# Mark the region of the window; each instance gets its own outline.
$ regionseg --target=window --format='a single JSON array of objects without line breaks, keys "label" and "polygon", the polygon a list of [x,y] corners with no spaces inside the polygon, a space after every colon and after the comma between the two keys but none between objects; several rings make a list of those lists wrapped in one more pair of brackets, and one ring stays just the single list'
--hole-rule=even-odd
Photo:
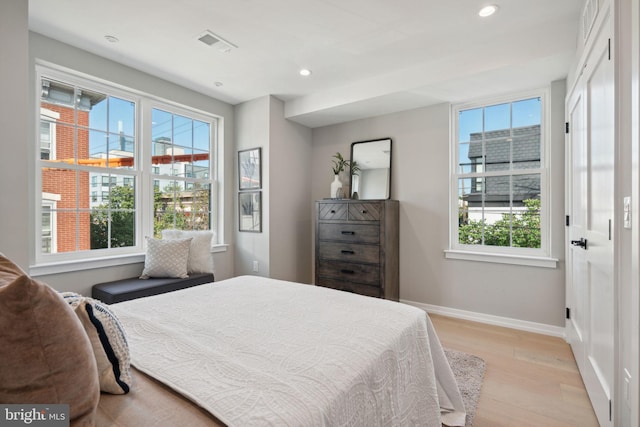
[{"label": "window", "polygon": [[453,250],[529,256],[548,256],[548,249],[546,175],[544,160],[545,147],[544,110],[544,94],[512,99],[492,104],[471,104],[455,106],[452,111],[455,134],[453,139],[454,155],[452,179],[452,227],[451,246]]},{"label": "window", "polygon": [[[38,67],[39,119],[40,130],[38,144],[36,199],[39,207],[36,262],[82,259],[105,256],[105,250],[115,253],[141,253],[144,235],[159,235],[160,229],[173,227],[183,229],[215,229],[217,225],[212,195],[213,181],[210,177],[215,177],[216,118],[189,109],[152,100],[140,93],[81,78],[44,67]],[[148,135],[144,141],[140,135]]]}]

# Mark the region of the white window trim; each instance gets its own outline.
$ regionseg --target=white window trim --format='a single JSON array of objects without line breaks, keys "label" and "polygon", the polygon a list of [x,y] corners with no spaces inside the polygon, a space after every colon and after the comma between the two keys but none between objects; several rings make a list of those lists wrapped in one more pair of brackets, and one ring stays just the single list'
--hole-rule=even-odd
[{"label": "white window trim", "polygon": [[[211,253],[226,252],[229,245],[224,243],[224,199],[221,188],[223,188],[223,133],[224,117],[194,108],[134,89],[48,63],[36,60],[35,105],[40,112],[40,86],[42,78],[49,78],[101,91],[110,95],[135,100],[139,112],[136,118],[136,124],[138,142],[135,149],[140,165],[136,170],[109,170],[112,174],[135,175],[136,203],[144,211],[152,206],[153,192],[148,192],[150,202],[143,203],[141,185],[152,185],[151,173],[142,173],[146,163],[150,164],[143,149],[146,132],[142,124],[151,122],[150,109],[146,113],[142,106],[151,103],[176,113],[182,113],[211,123],[212,154],[215,160],[211,162],[211,202],[215,203],[214,230],[217,235],[217,243],[212,244]],[[31,240],[33,246],[31,250],[33,261],[29,269],[30,274],[36,276],[142,262],[144,261],[144,235],[153,235],[153,220],[142,216],[136,223],[136,246],[124,248],[97,249],[88,251],[48,254],[41,253],[41,226],[39,217],[31,220],[36,221],[35,234]],[[40,151],[39,144],[35,144],[37,156],[31,156],[36,183],[41,183]],[[32,194],[38,207],[42,204],[41,184],[36,184],[36,194]],[[34,124],[36,130],[35,134],[39,143],[40,114],[36,114]],[[90,172],[104,173],[104,168],[96,168]],[[74,165],[64,165],[72,169]]]},{"label": "white window trim", "polygon": [[[549,128],[551,109],[548,104],[550,97],[549,88],[484,99],[452,105],[450,109],[450,143],[449,224],[450,237],[449,248],[444,251],[445,258],[452,259],[553,268],[557,267],[558,259],[553,257],[551,253],[551,226],[550,221],[551,203],[549,179],[550,132]],[[458,179],[460,175],[458,171],[458,152],[459,148],[458,135],[458,119],[460,111],[516,101],[540,96],[542,109],[541,120],[541,136],[542,140],[541,161],[541,168],[528,170],[516,171],[516,173],[540,173],[541,181],[541,249],[504,247],[496,247],[480,245],[466,245],[458,243]],[[472,174],[464,174],[470,178]]]}]

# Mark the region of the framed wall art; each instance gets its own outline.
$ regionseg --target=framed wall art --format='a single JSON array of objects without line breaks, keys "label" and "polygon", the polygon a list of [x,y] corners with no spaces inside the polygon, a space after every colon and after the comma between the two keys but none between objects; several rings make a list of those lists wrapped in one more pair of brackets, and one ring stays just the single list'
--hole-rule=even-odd
[{"label": "framed wall art", "polygon": [[238,152],[239,191],[261,189],[261,148],[254,148],[252,149],[243,150]]},{"label": "framed wall art", "polygon": [[261,219],[261,191],[246,191],[238,193],[239,230],[239,231],[252,232],[262,232]]}]

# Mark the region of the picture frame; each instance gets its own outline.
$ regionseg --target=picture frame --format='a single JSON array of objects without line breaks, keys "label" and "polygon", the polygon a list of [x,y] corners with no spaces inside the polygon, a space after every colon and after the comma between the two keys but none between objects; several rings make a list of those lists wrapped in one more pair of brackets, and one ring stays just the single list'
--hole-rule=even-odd
[{"label": "picture frame", "polygon": [[244,232],[251,232],[262,233],[261,197],[262,193],[261,191],[246,191],[244,192],[239,192],[238,195],[239,231]]},{"label": "picture frame", "polygon": [[261,189],[261,147],[238,151],[238,161],[239,191]]}]

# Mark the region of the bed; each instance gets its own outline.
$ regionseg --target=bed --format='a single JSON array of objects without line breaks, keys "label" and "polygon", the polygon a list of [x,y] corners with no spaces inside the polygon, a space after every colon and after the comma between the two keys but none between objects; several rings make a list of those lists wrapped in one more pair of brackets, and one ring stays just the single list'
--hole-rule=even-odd
[{"label": "bed", "polygon": [[177,425],[280,426],[389,425],[464,426],[465,416],[462,400],[452,373],[430,320],[424,311],[404,304],[313,286],[253,276],[243,276],[160,295],[110,305],[126,331],[130,349],[134,384],[130,393],[125,395],[102,395],[98,411],[98,425]]}]

